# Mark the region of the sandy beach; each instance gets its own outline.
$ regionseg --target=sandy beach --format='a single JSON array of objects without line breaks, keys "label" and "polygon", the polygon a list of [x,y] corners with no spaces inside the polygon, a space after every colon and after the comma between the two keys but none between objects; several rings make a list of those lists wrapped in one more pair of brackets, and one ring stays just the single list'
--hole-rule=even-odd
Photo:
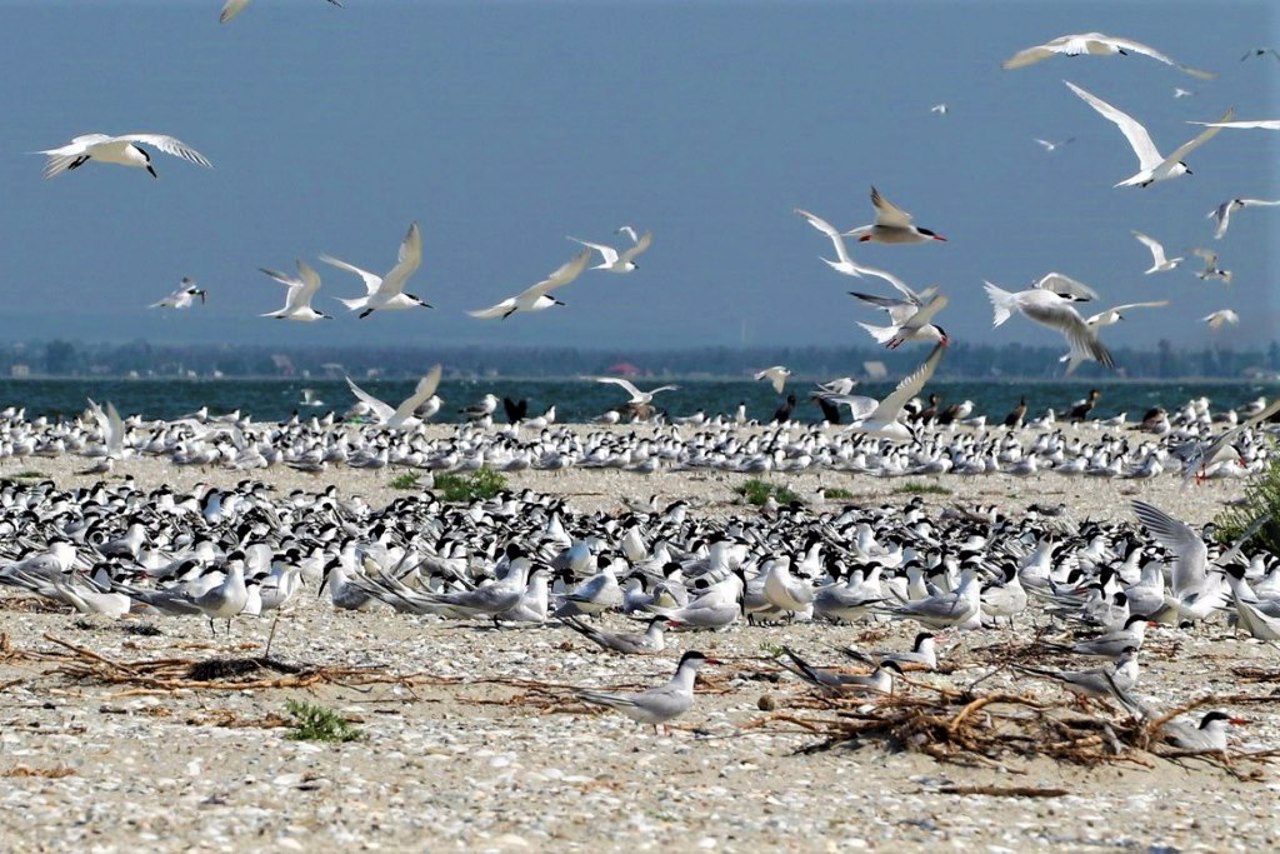
[{"label": "sandy beach", "polygon": [[[913,623],[737,625],[722,633],[670,633],[668,650],[652,658],[608,655],[559,625],[495,631],[486,624],[377,612],[335,612],[326,597],[306,588],[275,627],[270,656],[297,665],[360,668],[359,675],[297,687],[271,687],[279,672],[259,673],[253,686],[172,687],[139,677],[141,663],[169,660],[175,669],[216,657],[261,656],[272,620],[238,619],[231,639],[211,638],[206,620],[167,618],[104,620],[31,606],[31,598],[0,589],[0,802],[8,805],[0,833],[15,850],[167,851],[316,850],[780,849],[987,850],[1265,850],[1280,845],[1274,809],[1280,783],[1270,765],[1236,759],[1230,769],[1206,758],[1168,759],[1145,753],[1091,767],[1015,753],[949,762],[874,740],[803,754],[824,739],[786,719],[833,716],[813,709],[811,689],[779,668],[772,657],[783,642],[822,664],[837,663],[839,645],[906,648],[917,629]],[[820,486],[846,488],[854,498],[828,504],[905,504],[905,482],[932,483],[951,491],[920,496],[933,508],[991,504],[1016,517],[1031,503],[1066,504],[1071,519],[1133,519],[1128,502],[1139,496],[1196,525],[1207,521],[1243,489],[1237,480],[1186,487],[1174,476],[1139,482],[1056,475],[889,479],[811,472],[765,476],[808,497]],[[1251,722],[1233,732],[1233,751],[1280,746],[1280,717],[1273,702],[1278,655],[1271,645],[1232,636],[1220,619],[1192,629],[1162,627],[1149,633],[1137,694],[1154,708],[1170,709],[1208,695],[1246,697],[1230,709]],[[744,475],[661,471],[652,475],[575,469],[512,473],[510,487],[564,496],[580,512],[619,511],[625,499],[690,499],[695,513],[716,519],[760,514],[735,496]],[[964,686],[983,678],[984,690],[1020,691],[1065,705],[1061,690],[994,665],[1010,650],[1025,648],[1044,617],[1032,608],[1016,628],[949,633],[941,652],[949,673],[912,673],[906,696],[929,696],[930,686]],[[335,484],[343,497],[359,495],[376,508],[408,493],[389,486],[397,472],[338,469],[312,476],[277,467],[265,473],[173,467],[152,459],[128,459],[112,477],[131,475],[142,488],[265,479],[281,494]],[[573,702],[573,687],[643,687],[667,680],[682,650],[699,649],[724,662],[703,671],[694,708],[666,734]],[[344,745],[289,740],[285,701],[303,699],[339,711],[363,730],[365,738]],[[65,457],[6,462],[0,477],[50,478],[63,488],[93,481],[73,474],[84,460]],[[1061,789],[1045,798],[943,793],[951,787]],[[1270,682],[1245,680],[1242,669],[1270,674]],[[624,629],[631,621],[611,614],[601,624]],[[1041,662],[1049,666],[1081,666],[1066,656]],[[155,636],[132,633],[139,623],[156,627]]]}]

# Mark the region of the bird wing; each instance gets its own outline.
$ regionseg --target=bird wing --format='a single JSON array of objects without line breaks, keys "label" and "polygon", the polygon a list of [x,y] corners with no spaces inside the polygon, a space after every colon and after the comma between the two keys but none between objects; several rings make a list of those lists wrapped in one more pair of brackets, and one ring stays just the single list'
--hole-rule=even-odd
[{"label": "bird wing", "polygon": [[1237,200],[1241,206],[1245,207],[1254,206],[1273,206],[1280,205],[1280,200],[1267,200],[1248,198],[1243,198]]},{"label": "bird wing", "polygon": [[903,379],[889,396],[884,398],[869,417],[876,420],[891,421],[896,420],[907,402],[917,394],[934,373],[947,345],[939,342],[926,359],[914,372]]},{"label": "bird wing", "polygon": [[[1221,132],[1222,126],[1209,126],[1201,133],[1178,148],[1167,158],[1168,162],[1176,163],[1182,161],[1191,152]],[[1234,116],[1234,108],[1229,108],[1224,114],[1221,121],[1226,121]]]},{"label": "bird wing", "polygon": [[1217,225],[1214,235],[1215,239],[1221,239],[1225,234],[1229,227],[1230,216],[1236,205],[1234,200],[1230,200],[1219,205],[1213,210],[1208,213],[1206,218],[1216,219]]},{"label": "bird wing", "polygon": [[590,259],[592,249],[588,248],[552,272],[548,277],[527,289],[517,297],[535,294],[542,295],[555,288],[561,287],[574,281],[585,269]]},{"label": "bird wing", "polygon": [[572,236],[566,238],[599,252],[605,264],[611,266],[617,262],[619,257],[617,250],[615,248],[602,244],[585,241]]},{"label": "bird wing", "polygon": [[1188,123],[1211,127],[1218,127],[1238,129],[1257,129],[1280,130],[1280,119],[1275,120],[1258,120],[1224,121],[1209,123],[1194,121]]},{"label": "bird wing", "polygon": [[389,297],[401,293],[408,279],[420,266],[422,259],[422,246],[421,233],[418,225],[415,221],[410,226],[398,252],[398,263],[383,278],[377,290]]},{"label": "bird wing", "polygon": [[289,294],[289,301],[300,306],[309,305],[311,300],[320,287],[321,281],[318,272],[303,260],[298,259],[296,263],[299,275],[298,286]]},{"label": "bird wing", "polygon": [[877,268],[860,266],[855,264],[855,268],[858,272],[880,278],[887,282],[901,293],[910,301],[920,305],[933,292],[934,288],[928,288],[924,291],[917,293],[902,280],[885,270]]},{"label": "bird wing", "polygon": [[387,421],[386,426],[393,429],[399,428],[413,413],[416,409],[436,392],[442,375],[442,364],[436,364],[419,381],[413,394],[402,402]]},{"label": "bird wing", "polygon": [[259,270],[277,282],[290,288],[294,288],[302,285],[299,281],[281,272],[267,268],[259,268]]},{"label": "bird wing", "polygon": [[632,383],[625,379],[616,377],[596,377],[595,381],[603,383],[611,383],[620,386],[630,394],[633,399],[642,399],[643,395]]},{"label": "bird wing", "polygon": [[221,24],[225,24],[229,22],[243,10],[248,4],[250,0],[227,0],[221,11],[219,20]]},{"label": "bird wing", "polygon": [[872,186],[871,191],[871,201],[876,210],[876,224],[881,226],[898,227],[909,227],[912,221],[912,216],[882,196],[876,187]]},{"label": "bird wing", "polygon": [[631,240],[633,244],[637,243],[638,241],[637,233],[633,227],[629,225],[625,225],[618,228],[615,233],[622,234],[626,234]]},{"label": "bird wing", "polygon": [[1153,308],[1164,307],[1169,304],[1169,300],[1161,300],[1157,301],[1140,302],[1129,304],[1124,304],[1112,307],[1107,311],[1116,312],[1121,312],[1129,309],[1149,307]]},{"label": "bird wing", "polygon": [[1069,88],[1105,118],[1117,125],[1128,141],[1138,158],[1141,170],[1153,169],[1164,161],[1145,127],[1127,114],[1069,81],[1064,81]]},{"label": "bird wing", "polygon": [[467,314],[473,317],[481,319],[492,319],[504,316],[516,306],[516,297],[510,297],[488,308],[477,310],[468,311]]},{"label": "bird wing", "polygon": [[1051,57],[1057,53],[1062,52],[1061,45],[1066,37],[1061,37],[1046,44],[1030,47],[1020,51],[1002,63],[1002,69],[1011,70],[1027,66]]},{"label": "bird wing", "polygon": [[1043,277],[1036,283],[1035,287],[1077,300],[1092,300],[1100,298],[1098,293],[1088,286],[1065,275],[1055,272],[1051,272]]},{"label": "bird wing", "polygon": [[1216,74],[1187,66],[1173,60],[1166,55],[1147,45],[1129,39],[1113,37],[1106,37],[1105,41],[1109,43],[1123,51],[1141,54],[1177,68],[1199,79],[1208,80],[1216,78]]},{"label": "bird wing", "polygon": [[920,329],[932,322],[932,318],[948,304],[949,300],[945,295],[935,294],[927,303],[907,318],[905,329]]},{"label": "bird wing", "polygon": [[651,245],[653,240],[653,236],[651,231],[646,231],[634,244],[621,254],[620,259],[623,263],[631,262],[640,254],[648,249]]},{"label": "bird wing", "polygon": [[318,257],[320,261],[355,274],[361,278],[366,286],[367,294],[371,295],[377,291],[382,282],[382,277],[368,271],[323,253]]},{"label": "bird wing", "polygon": [[1207,266],[1215,266],[1218,259],[1217,253],[1211,250],[1204,248],[1193,249],[1193,254],[1205,260]]},{"label": "bird wing", "polygon": [[1188,525],[1150,504],[1136,499],[1132,504],[1136,516],[1159,542],[1174,555],[1171,583],[1172,589],[1175,595],[1200,587],[1205,581],[1208,551],[1204,542]]},{"label": "bird wing", "polygon": [[866,294],[858,292],[848,292],[848,294],[862,301],[876,306],[890,312],[891,316],[895,310],[909,309],[913,312],[919,307],[918,303],[903,299]]},{"label": "bird wing", "polygon": [[813,227],[829,237],[832,241],[837,253],[838,260],[848,265],[855,275],[859,275],[857,266],[850,257],[847,247],[840,232],[825,220],[805,210],[797,208],[793,211],[805,218]]},{"label": "bird wing", "polygon": [[1154,263],[1158,266],[1166,261],[1163,245],[1147,235],[1141,232],[1135,230],[1131,232],[1135,238],[1147,247],[1152,254]]},{"label": "bird wing", "polygon": [[357,398],[369,406],[380,423],[384,423],[394,415],[395,411],[391,406],[361,389],[351,378],[347,377],[347,381],[352,392]]},{"label": "bird wing", "polygon": [[1022,313],[1033,321],[1060,331],[1066,338],[1071,351],[1073,364],[1085,358],[1090,358],[1108,367],[1114,367],[1113,358],[1107,349],[1098,339],[1095,332],[1069,303],[1063,300],[1048,301],[1042,300],[1023,300],[1019,306]]},{"label": "bird wing", "polygon": [[109,400],[106,407],[106,419],[105,442],[109,457],[118,458],[123,455],[123,444],[125,429],[123,420],[114,406]]},{"label": "bird wing", "polygon": [[89,134],[76,137],[69,143],[54,149],[40,151],[36,153],[47,155],[49,159],[42,173],[46,179],[51,178],[68,170],[75,161],[84,155],[89,147],[98,143],[109,141],[113,138],[104,134]]},{"label": "bird wing", "polygon": [[164,153],[181,158],[198,165],[212,168],[212,163],[202,154],[176,138],[168,135],[150,134],[141,133],[121,136],[115,139],[146,144],[151,146]]}]

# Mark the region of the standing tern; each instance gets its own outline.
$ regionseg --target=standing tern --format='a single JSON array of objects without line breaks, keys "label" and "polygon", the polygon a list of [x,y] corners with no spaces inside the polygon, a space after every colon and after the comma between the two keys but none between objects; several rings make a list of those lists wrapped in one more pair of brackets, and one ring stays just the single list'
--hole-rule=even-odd
[{"label": "standing tern", "polygon": [[994,314],[993,326],[1000,327],[1016,310],[1032,321],[1062,332],[1070,347],[1070,357],[1066,373],[1070,376],[1082,361],[1095,360],[1106,367],[1115,367],[1110,351],[1098,340],[1095,329],[1090,327],[1075,309],[1070,300],[1048,289],[1035,288],[1015,293],[1006,291],[986,280],[985,287],[993,306]]},{"label": "standing tern", "polygon": [[318,311],[311,306],[311,302],[321,283],[318,273],[304,261],[297,259],[298,278],[292,278],[283,273],[266,268],[260,268],[261,272],[278,282],[287,286],[286,302],[283,308],[259,316],[304,322],[311,322],[323,319],[332,319],[332,316]]},{"label": "standing tern", "polygon": [[529,312],[540,311],[556,305],[564,306],[563,302],[549,294],[551,290],[571,283],[584,271],[591,256],[591,249],[586,249],[558,268],[547,277],[518,294],[508,298],[488,308],[466,312],[471,316],[480,319],[506,318],[517,312]]},{"label": "standing tern", "polygon": [[162,308],[187,309],[191,307],[197,297],[203,305],[206,299],[206,290],[197,287],[195,280],[189,277],[183,277],[181,281],[181,287],[165,298],[148,306],[152,308]]},{"label": "standing tern", "polygon": [[783,365],[776,365],[757,372],[752,376],[756,380],[768,379],[771,383],[776,392],[780,394],[784,389],[787,378],[791,376],[791,371]]},{"label": "standing tern", "polygon": [[433,307],[414,295],[403,291],[408,280],[419,267],[422,259],[422,241],[419,226],[415,221],[409,228],[399,250],[397,264],[383,277],[374,274],[328,255],[320,255],[320,261],[355,274],[364,281],[367,291],[365,296],[352,299],[339,299],[352,311],[360,310],[358,317],[364,319],[376,310],[398,310],[420,307],[429,308]]},{"label": "standing tern", "polygon": [[[1193,174],[1184,161],[1186,156],[1220,132],[1221,128],[1211,127],[1189,141],[1183,144],[1167,157],[1160,154],[1146,128],[1136,120],[1127,114],[1069,81],[1063,81],[1070,89],[1105,118],[1115,124],[1125,136],[1139,160],[1140,171],[1113,186],[1137,186],[1146,187],[1152,183],[1177,177],[1183,174]],[[1234,117],[1234,107],[1225,112],[1221,121],[1226,121]]]},{"label": "standing tern", "polygon": [[626,655],[648,655],[661,652],[666,648],[664,631],[668,619],[663,616],[653,617],[650,621],[647,631],[643,633],[626,632],[622,633],[606,632],[587,625],[574,615],[559,618],[565,625],[586,637],[604,649]]},{"label": "standing tern", "polygon": [[784,646],[782,651],[794,663],[793,667],[780,659],[776,662],[785,669],[827,693],[838,695],[852,693],[892,694],[894,688],[895,674],[902,676],[904,671],[896,661],[884,660],[870,675],[850,674],[836,670],[811,666],[788,647]]},{"label": "standing tern", "polygon": [[637,693],[610,693],[588,690],[577,691],[576,696],[586,702],[611,708],[637,722],[652,725],[660,732],[661,725],[687,712],[692,706],[694,695],[694,686],[698,669],[704,664],[719,664],[699,651],[689,651],[684,654],[672,679],[668,683]]},{"label": "standing tern", "polygon": [[1059,682],[1063,687],[1082,698],[1103,700],[1114,699],[1131,712],[1137,712],[1140,708],[1130,694],[1138,679],[1138,651],[1132,647],[1127,647],[1116,658],[1114,662],[1101,668],[1081,671],[1056,671],[1015,664],[1015,669]]},{"label": "standing tern", "polygon": [[871,186],[871,200],[876,212],[876,218],[873,224],[859,227],[844,233],[844,236],[857,236],[860,242],[874,241],[889,244],[911,244],[932,241],[947,241],[945,238],[928,229],[915,226],[911,215],[882,196],[876,187]]},{"label": "standing tern", "polygon": [[1169,271],[1175,269],[1179,263],[1186,259],[1182,257],[1167,259],[1163,245],[1154,239],[1139,231],[1135,230],[1131,232],[1135,238],[1149,249],[1152,254],[1153,260],[1152,266],[1143,273],[1148,274]]},{"label": "standing tern", "polygon": [[1221,239],[1228,230],[1232,212],[1246,207],[1257,206],[1273,206],[1280,205],[1280,200],[1267,200],[1248,198],[1235,198],[1221,204],[1207,214],[1206,218],[1215,219],[1217,224],[1216,230],[1214,235],[1215,239]]},{"label": "standing tern", "polygon": [[148,145],[163,153],[178,157],[199,165],[212,168],[211,162],[197,151],[174,137],[165,135],[141,133],[112,136],[102,134],[89,134],[76,137],[68,144],[58,148],[36,152],[47,156],[48,160],[43,173],[45,178],[51,178],[65,171],[74,170],[91,160],[137,168],[144,168],[155,178],[159,178],[151,162],[151,155],[140,145]]},{"label": "standing tern", "polygon": [[1200,79],[1213,79],[1217,74],[1196,69],[1176,62],[1164,54],[1144,44],[1128,39],[1115,37],[1096,32],[1072,34],[1057,37],[1045,43],[1022,50],[1002,63],[1002,68],[1010,70],[1024,67],[1060,54],[1069,56],[1090,55],[1100,56],[1140,54],[1177,68]]},{"label": "standing tern", "polygon": [[620,252],[611,246],[582,240],[571,236],[567,238],[600,253],[603,262],[590,269],[600,269],[614,273],[623,274],[631,272],[639,267],[633,260],[640,254],[648,249],[652,244],[653,236],[651,231],[647,231],[637,239],[633,228],[624,225],[618,232],[626,231],[633,240],[633,245]]},{"label": "standing tern", "polygon": [[[229,22],[239,14],[248,4],[251,0],[226,0],[226,1],[221,11],[219,20],[221,24],[225,24]],[[327,0],[332,4],[339,7],[343,5],[339,0]]]}]

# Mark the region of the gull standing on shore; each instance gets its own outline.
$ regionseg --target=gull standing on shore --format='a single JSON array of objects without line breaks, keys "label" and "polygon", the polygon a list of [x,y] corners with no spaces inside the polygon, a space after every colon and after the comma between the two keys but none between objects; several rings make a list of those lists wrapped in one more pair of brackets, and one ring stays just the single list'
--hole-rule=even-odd
[{"label": "gull standing on shore", "polygon": [[359,318],[364,319],[376,310],[399,310],[417,307],[431,308],[432,306],[413,294],[403,292],[408,280],[419,267],[422,259],[422,241],[419,226],[415,221],[410,227],[399,249],[397,264],[383,277],[377,275],[325,254],[320,256],[321,261],[357,275],[364,281],[367,291],[366,296],[350,299],[338,298],[352,311],[360,310]]}]

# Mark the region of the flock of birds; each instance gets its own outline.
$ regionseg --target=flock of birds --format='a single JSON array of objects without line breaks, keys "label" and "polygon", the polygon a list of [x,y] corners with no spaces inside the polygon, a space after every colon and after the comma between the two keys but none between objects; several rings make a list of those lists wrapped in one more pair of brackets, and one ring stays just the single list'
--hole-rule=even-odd
[{"label": "flock of birds", "polygon": [[[1044,654],[1104,659],[1102,666],[1076,670],[1024,669],[1081,696],[1115,703],[1136,714],[1151,714],[1136,691],[1138,660],[1149,624],[1173,634],[1223,614],[1253,638],[1280,640],[1280,560],[1264,552],[1249,558],[1153,505],[1134,501],[1135,523],[1079,522],[1057,510],[1033,508],[1021,519],[982,507],[931,513],[918,496],[904,505],[784,507],[773,513],[716,518],[692,512],[688,501],[579,514],[561,500],[524,491],[447,505],[427,490],[396,499],[379,510],[334,488],[276,496],[270,486],[247,479],[227,490],[203,483],[187,494],[165,486],[145,493],[127,479],[62,490],[47,482],[0,485],[1,585],[106,618],[139,617],[204,618],[215,633],[217,622],[270,615],[298,606],[304,589],[340,610],[380,609],[509,627],[559,626],[614,654],[662,654],[670,631],[723,631],[745,621],[775,635],[796,619],[860,624],[909,619],[921,627],[912,650],[847,651],[870,669],[860,674],[813,665],[788,647],[783,664],[823,693],[872,696],[910,689],[896,681],[903,670],[937,668],[946,631],[981,631],[1002,622],[1050,619],[1062,632],[1043,647]],[[581,700],[611,707],[642,723],[661,725],[691,708],[696,670],[711,658],[686,651],[671,682],[642,693],[618,694],[583,688]],[[1176,721],[1169,734],[1181,744],[1225,748],[1224,714],[1197,727]],[[601,617],[614,611],[644,622],[645,631],[611,631]]]},{"label": "flock of birds", "polygon": [[[854,277],[875,276],[888,282],[900,296],[890,297],[854,291],[852,295],[889,313],[889,326],[861,325],[879,342],[892,348],[914,340],[947,344],[951,340],[934,321],[949,301],[933,287],[918,292],[887,270],[862,265],[854,259],[844,239],[898,246],[946,241],[938,232],[915,225],[912,215],[871,187],[875,221],[843,232],[819,216],[800,209],[796,211],[832,240],[837,260],[822,259],[837,272]],[[1122,320],[1130,309],[1164,307],[1167,299],[1117,305],[1085,318],[1076,305],[1099,297],[1093,289],[1066,276],[1052,272],[1028,289],[1013,293],[987,281],[996,327],[1015,313],[1062,333],[1069,347],[1066,372],[1069,376],[1085,360],[1113,368],[1115,360],[1100,339],[1101,330]],[[1280,128],[1280,120],[1236,121],[1230,108],[1215,122],[1191,122],[1205,127],[1166,156],[1157,147],[1146,129],[1135,117],[1067,80],[1069,90],[1121,131],[1138,159],[1138,171],[1117,183],[1116,187],[1144,187],[1191,173],[1185,158],[1226,128]],[[478,319],[506,318],[516,313],[533,313],[565,304],[552,293],[577,280],[597,253],[601,262],[590,269],[622,274],[637,270],[636,257],[651,246],[654,235],[625,225],[616,231],[630,241],[622,247],[570,238],[585,248],[542,280],[488,307],[467,312]],[[47,155],[46,178],[77,169],[91,161],[144,169],[156,176],[150,149],[208,167],[212,163],[197,150],[172,136],[147,132],[113,136],[97,133],[76,137],[66,145],[40,152]],[[326,254],[319,257],[322,262],[360,277],[366,289],[362,295],[339,300],[362,319],[376,312],[432,306],[405,288],[422,261],[422,238],[418,223],[413,223],[401,244],[396,264],[382,276]],[[1066,35],[1020,51],[1003,63],[1004,69],[1017,69],[1058,56],[1141,55],[1205,80],[1215,75],[1179,63],[1152,47],[1133,40],[1096,33]],[[261,271],[287,288],[285,306],[263,316],[308,323],[333,317],[312,305],[321,283],[315,269],[299,258],[296,278],[266,267]],[[1280,201],[1240,197],[1227,200],[1208,215],[1216,221],[1215,239],[1223,238],[1233,213],[1249,207],[1280,205]],[[186,278],[178,290],[152,306],[185,310],[207,294]],[[1133,233],[1152,253],[1153,262],[1147,274],[1171,272],[1184,258],[1168,258],[1161,243],[1144,233]],[[1206,262],[1198,277],[1231,282],[1232,272],[1219,266],[1217,254],[1199,247],[1194,252]],[[1226,307],[1201,318],[1213,331],[1239,322],[1239,314]],[[229,0],[221,13],[224,24],[244,10],[248,0]],[[1065,144],[1039,140],[1049,152]],[[1269,49],[1258,48],[1244,57],[1265,56]],[[934,111],[946,115],[946,104],[934,107]]]}]

